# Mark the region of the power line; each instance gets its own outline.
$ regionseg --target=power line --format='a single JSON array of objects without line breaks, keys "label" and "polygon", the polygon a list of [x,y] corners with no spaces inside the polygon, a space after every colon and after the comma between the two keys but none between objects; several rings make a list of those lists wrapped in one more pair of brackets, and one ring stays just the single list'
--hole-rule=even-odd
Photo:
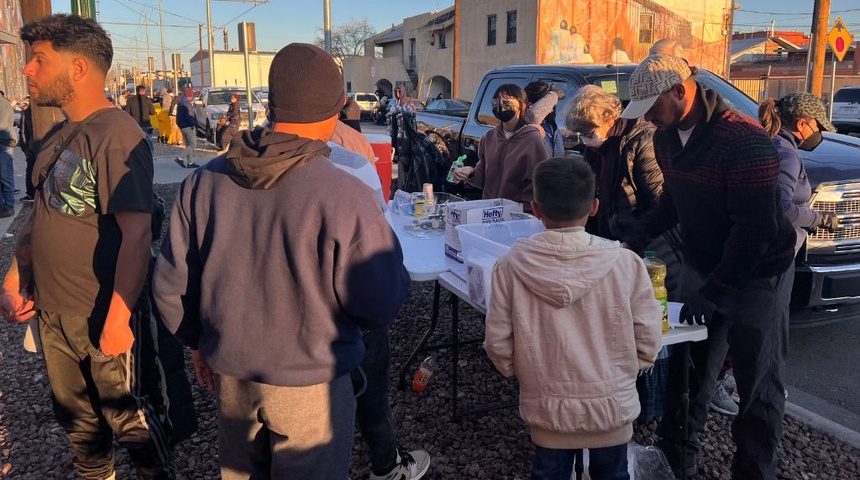
[{"label": "power line", "polygon": [[[779,16],[812,16],[811,12],[807,13],[801,12],[767,12],[751,10],[739,9],[736,11],[746,13],[762,15]],[[839,14],[856,12],[860,12],[860,8],[854,8],[852,9],[848,9],[830,12],[831,15],[835,14]]]}]

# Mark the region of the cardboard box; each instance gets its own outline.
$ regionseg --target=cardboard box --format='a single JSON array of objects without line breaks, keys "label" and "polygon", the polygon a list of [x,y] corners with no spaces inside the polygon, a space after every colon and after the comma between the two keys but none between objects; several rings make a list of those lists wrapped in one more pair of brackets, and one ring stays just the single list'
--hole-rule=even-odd
[{"label": "cardboard box", "polygon": [[445,220],[445,255],[463,264],[462,249],[459,234],[455,228],[459,225],[482,223],[494,223],[512,220],[512,215],[523,211],[522,204],[506,199],[488,199],[482,200],[459,202],[449,205]]}]

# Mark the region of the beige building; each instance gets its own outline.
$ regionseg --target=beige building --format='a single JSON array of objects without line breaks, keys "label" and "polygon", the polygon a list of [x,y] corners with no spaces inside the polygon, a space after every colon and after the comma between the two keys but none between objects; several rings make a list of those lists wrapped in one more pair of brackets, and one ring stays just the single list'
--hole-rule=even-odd
[{"label": "beige building", "polygon": [[[353,92],[372,92],[379,90],[390,96],[395,86],[405,85],[410,95],[423,101],[440,95],[449,99],[453,92],[453,69],[454,7],[437,12],[427,13],[404,19],[403,23],[381,32],[365,43],[365,56],[343,58],[343,71],[346,90]],[[381,51],[381,58],[375,58],[374,53]]]},{"label": "beige building", "polygon": [[[234,86],[245,87],[246,76],[243,51],[221,51],[215,50],[214,59],[215,86]],[[251,87],[268,86],[268,72],[276,52],[253,52],[249,54]],[[209,69],[210,61],[207,49],[195,54],[190,60],[191,76],[191,82],[197,88],[209,86]]]}]

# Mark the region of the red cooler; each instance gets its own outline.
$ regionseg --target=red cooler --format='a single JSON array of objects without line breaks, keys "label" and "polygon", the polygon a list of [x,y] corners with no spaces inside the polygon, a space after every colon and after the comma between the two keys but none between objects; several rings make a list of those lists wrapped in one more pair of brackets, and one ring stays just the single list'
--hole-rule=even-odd
[{"label": "red cooler", "polygon": [[382,134],[375,134],[367,133],[364,134],[371,144],[375,155],[377,159],[375,166],[380,177],[384,196],[388,199],[390,198],[392,177],[392,154],[393,150],[390,136]]}]

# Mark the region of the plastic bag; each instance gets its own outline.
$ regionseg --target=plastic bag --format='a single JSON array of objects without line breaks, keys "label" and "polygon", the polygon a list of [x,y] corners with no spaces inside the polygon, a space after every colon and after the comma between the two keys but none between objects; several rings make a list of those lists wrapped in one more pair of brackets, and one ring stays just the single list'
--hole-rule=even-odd
[{"label": "plastic bag", "polygon": [[669,480],[676,479],[663,452],[658,448],[654,446],[644,446],[632,441],[628,445],[628,468],[631,480]]}]

